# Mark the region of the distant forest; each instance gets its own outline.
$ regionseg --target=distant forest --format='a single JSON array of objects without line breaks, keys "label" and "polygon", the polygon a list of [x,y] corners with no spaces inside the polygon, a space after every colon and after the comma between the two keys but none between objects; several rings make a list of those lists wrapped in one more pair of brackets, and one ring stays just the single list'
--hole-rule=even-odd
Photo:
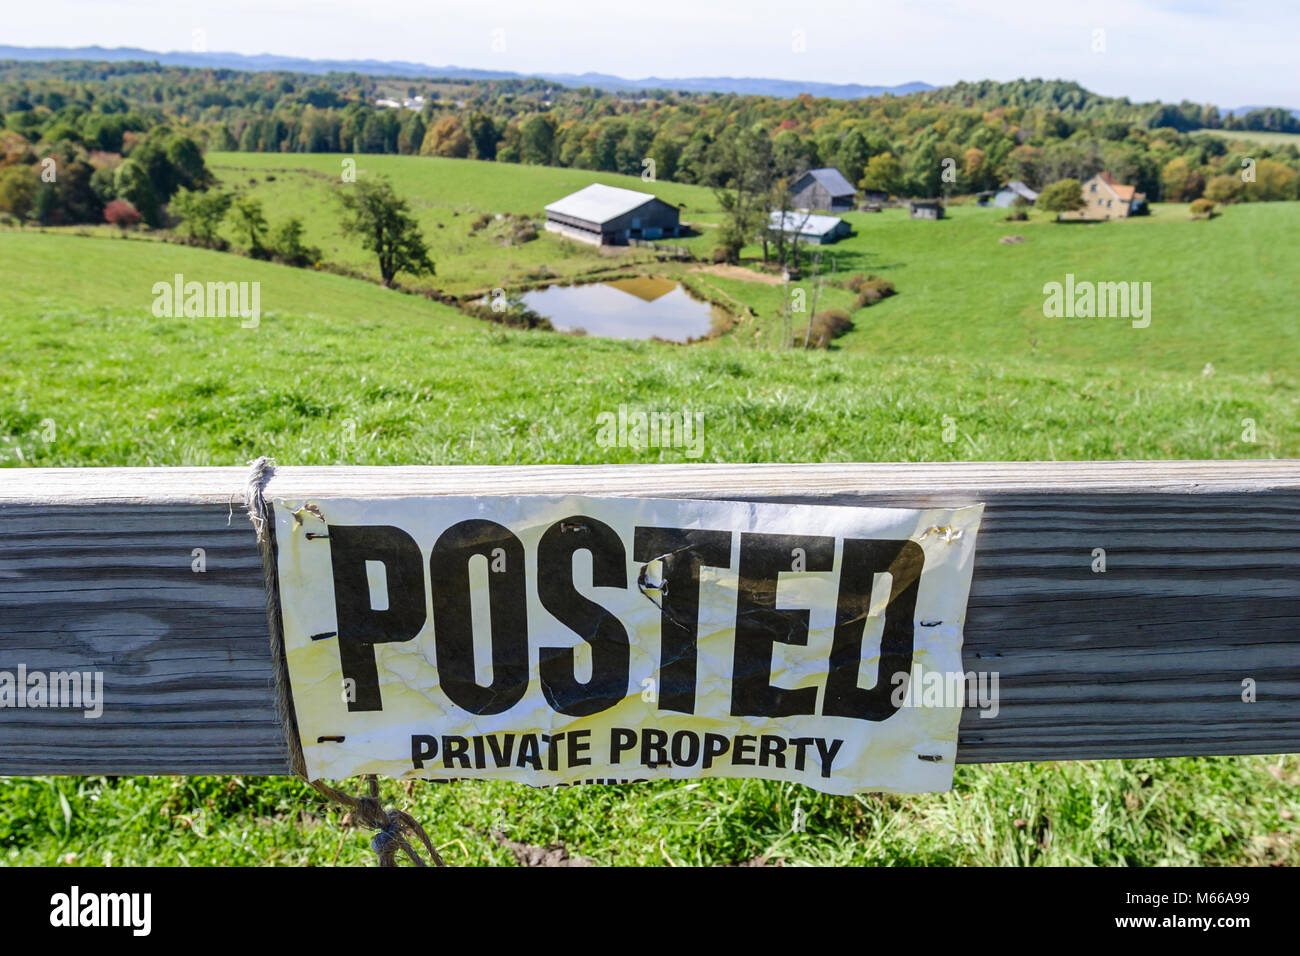
[{"label": "distant forest", "polygon": [[[1205,195],[1217,201],[1300,198],[1300,153],[1293,144],[1241,143],[1229,137],[1197,135],[1206,130],[1300,132],[1300,120],[1281,108],[1224,116],[1213,106],[1132,102],[1093,94],[1073,82],[1038,80],[968,83],[902,96],[847,100],[647,91],[630,94],[561,87],[543,80],[441,80],[163,67],[148,63],[33,62],[5,61],[0,63],[0,211],[45,222],[93,220],[113,199],[127,199],[152,223],[178,188],[202,189],[208,181],[201,151],[372,153],[441,156],[641,174],[652,160],[655,179],[727,188],[737,173],[736,144],[765,137],[763,153],[777,177],[793,177],[811,167],[836,166],[858,186],[908,198],[971,194],[1020,179],[1036,189],[1068,177],[1083,181],[1104,168],[1155,200],[1189,201]],[[32,190],[10,172],[35,167],[49,155],[76,169],[73,183]],[[1256,180],[1247,190],[1240,174],[1247,157],[1255,162]],[[376,105],[379,99],[418,107]]]}]

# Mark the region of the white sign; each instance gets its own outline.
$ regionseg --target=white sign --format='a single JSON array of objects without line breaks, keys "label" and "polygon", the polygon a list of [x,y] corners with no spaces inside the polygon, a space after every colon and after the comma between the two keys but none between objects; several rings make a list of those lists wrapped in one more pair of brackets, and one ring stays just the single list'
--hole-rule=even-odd
[{"label": "white sign", "polygon": [[753,777],[798,782],[831,793],[937,791],[951,788],[962,700],[919,693],[919,675],[963,675],[961,645],[981,507],[911,510],[693,500],[539,496],[275,500],[275,531],[285,647],[295,714],[311,779],[373,773],[395,777],[505,779],[540,785],[713,777]]}]

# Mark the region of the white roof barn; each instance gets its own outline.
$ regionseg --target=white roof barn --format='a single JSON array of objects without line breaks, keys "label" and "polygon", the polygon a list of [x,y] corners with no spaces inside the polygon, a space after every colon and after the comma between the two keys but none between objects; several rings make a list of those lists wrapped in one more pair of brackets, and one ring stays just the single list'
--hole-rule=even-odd
[{"label": "white roof barn", "polygon": [[679,213],[677,208],[648,193],[600,184],[593,184],[545,206],[547,229],[579,240],[596,244],[612,244],[634,239],[656,239],[666,234],[677,235],[679,231]]},{"label": "white roof barn", "polygon": [[552,212],[593,222],[604,222],[628,212],[654,199],[653,194],[599,184],[593,184],[545,206],[546,213]]}]

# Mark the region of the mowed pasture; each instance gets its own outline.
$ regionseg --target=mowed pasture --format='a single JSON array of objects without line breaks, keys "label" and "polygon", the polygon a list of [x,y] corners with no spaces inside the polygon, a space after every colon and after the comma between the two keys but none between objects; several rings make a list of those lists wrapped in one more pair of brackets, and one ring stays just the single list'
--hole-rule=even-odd
[{"label": "mowed pasture", "polygon": [[[1290,262],[1293,232],[1300,224],[1300,202],[1236,204],[1210,221],[1191,221],[1186,205],[1156,204],[1150,216],[1099,224],[1060,224],[1035,211],[1028,222],[1005,222],[1007,211],[966,205],[949,207],[949,218],[938,222],[910,221],[904,208],[847,215],[855,234],[822,250],[825,275],[818,308],[852,308],[854,296],[838,284],[853,273],[875,273],[893,282],[900,294],[855,314],[855,328],[834,344],[843,351],[885,356],[973,361],[984,357],[1015,358],[1029,363],[1201,374],[1205,369],[1295,379],[1300,370],[1300,276]],[[605,252],[546,233],[519,246],[502,246],[490,228],[471,235],[471,224],[485,212],[531,216],[540,225],[545,204],[594,181],[652,192],[683,207],[682,221],[694,224],[696,234],[680,243],[706,258],[722,214],[711,189],[580,170],[434,158],[362,155],[355,158],[359,175],[386,174],[409,201],[423,228],[439,272],[436,278],[404,281],[460,294],[537,283],[547,272],[563,278],[621,269],[687,277],[698,290],[750,307],[757,318],[740,324],[717,345],[773,347],[781,339],[781,286],[702,273],[697,267],[659,262],[640,248]],[[345,156],[214,153],[207,160],[224,185],[260,198],[272,223],[291,215],[303,216],[309,241],[321,247],[324,259],[375,272],[366,251],[339,230],[337,192]],[[1048,318],[1043,313],[1045,283],[1064,282],[1067,273],[1082,281],[1150,284],[1151,323],[1136,329],[1126,318]],[[813,282],[806,277],[797,286],[813,301]],[[762,250],[754,245],[743,254],[756,261]],[[1012,235],[1025,241],[1003,244]]]},{"label": "mowed pasture", "polygon": [[1201,132],[1205,135],[1214,136],[1230,143],[1257,143],[1275,148],[1290,145],[1300,148],[1300,133],[1289,133],[1269,131],[1208,129]]},{"label": "mowed pasture", "polygon": [[[899,285],[900,295],[857,314],[858,328],[832,352],[777,351],[752,332],[774,328],[767,285],[707,276],[708,281],[754,298],[761,319],[703,347],[502,330],[437,303],[356,280],[175,245],[29,231],[0,231],[0,465],[231,465],[267,453],[283,464],[445,464],[687,461],[683,449],[601,447],[596,415],[619,408],[704,413],[704,461],[787,461],[1297,457],[1300,451],[1294,305],[1277,302],[1297,280],[1284,270],[1258,291],[1257,312],[1209,311],[1164,322],[1159,291],[1150,329],[1097,319],[1084,333],[1041,318],[1041,286],[1083,249],[1122,278],[1144,279],[1130,236],[1165,237],[1195,262],[1162,266],[1196,286],[1216,266],[1239,291],[1252,253],[1282,257],[1290,207],[1259,205],[1201,224],[1173,216],[1094,227],[996,223],[987,210],[955,209],[950,223],[910,223],[894,213],[854,217],[859,235],[838,248]],[[1300,864],[1300,763],[1295,755],[957,767],[953,792],[938,795],[833,797],[791,785],[743,780],[539,790],[508,784],[417,785],[409,795],[390,782],[384,791],[420,818],[453,864],[510,863],[517,858],[492,832],[529,847],[562,843],[575,855],[610,864],[731,864],[754,860],[793,864]],[[341,815],[302,783],[280,778],[66,778],[0,779],[0,860],[16,865],[369,863],[368,833],[336,827]],[[258,329],[242,329],[238,318],[158,318],[151,289],[178,272],[190,280],[260,282],[262,315]],[[473,200],[536,213],[553,195],[530,179],[590,174],[423,159],[391,159],[410,170],[403,192],[429,168],[463,171],[466,183],[501,170],[500,195]],[[523,272],[564,250],[547,234],[523,247],[483,251],[455,225],[431,235],[442,281],[481,256],[484,279],[515,255]],[[256,187],[273,222],[292,211],[307,217],[310,240],[323,245],[334,214],[294,200],[296,186],[269,165],[338,159],[237,154],[240,163],[267,162]],[[941,282],[957,261],[977,264],[946,281],[1018,303],[1020,279],[1044,271],[1019,313],[953,294]],[[1246,248],[1221,248],[1204,238],[1222,226]],[[1028,236],[1019,247],[996,243],[1007,230]],[[708,191],[691,190],[683,201],[703,207]],[[415,202],[422,218],[450,214]],[[438,252],[464,242],[463,259]]]}]

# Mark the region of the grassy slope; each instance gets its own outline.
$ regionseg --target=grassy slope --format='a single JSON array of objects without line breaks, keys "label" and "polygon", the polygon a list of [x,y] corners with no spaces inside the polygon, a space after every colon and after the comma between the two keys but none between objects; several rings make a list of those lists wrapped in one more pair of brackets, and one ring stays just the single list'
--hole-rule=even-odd
[{"label": "grassy slope", "polygon": [[[361,283],[170,245],[0,232],[0,465],[231,464],[268,452],[284,463],[442,463],[684,460],[679,451],[604,449],[595,444],[595,414],[624,402],[650,411],[687,407],[705,412],[706,460],[899,460],[969,458],[1251,457],[1300,454],[1300,404],[1293,386],[1260,373],[1201,375],[1077,368],[1019,361],[996,350],[970,358],[927,355],[906,360],[859,350],[806,354],[602,341],[491,329],[438,305]],[[1295,756],[959,767],[953,792],[930,796],[835,798],[776,783],[728,781],[543,791],[505,784],[420,787],[404,799],[457,864],[509,860],[484,832],[504,820],[511,838],[539,845],[562,840],[575,852],[609,863],[733,863],[763,854],[805,863],[1300,863],[1300,767]],[[364,862],[368,837],[322,824],[336,814],[296,781],[214,778],[42,778],[0,780],[0,847],[10,863],[151,863]],[[257,331],[241,329],[237,320],[153,318],[150,289],[179,270],[188,277],[261,281],[266,315]],[[1260,444],[1238,442],[1242,417],[1259,421]],[[940,440],[944,415],[957,419],[959,441]],[[44,442],[40,421],[55,421],[56,440]],[[796,807],[807,821],[807,832],[793,832]]]},{"label": "grassy slope", "polygon": [[[603,449],[595,444],[595,415],[624,403],[669,410],[687,405],[706,414],[706,459],[744,461],[1242,457],[1292,456],[1300,452],[1300,397],[1288,379],[1261,373],[1210,376],[1082,370],[1001,359],[996,350],[974,357],[899,358],[847,351],[815,354],[687,347],[509,332],[463,316],[451,308],[356,281],[189,248],[151,243],[0,232],[0,256],[10,266],[0,279],[0,349],[11,359],[0,370],[0,461],[53,464],[217,464],[273,452],[283,463],[564,462],[683,460],[677,451]],[[189,278],[260,281],[264,314],[258,330],[241,329],[237,319],[157,319],[151,314],[152,286],[177,272]],[[35,432],[44,417],[56,421],[60,439],[47,446]],[[1243,418],[1258,422],[1258,444],[1240,443]],[[941,442],[943,417],[957,421],[959,441]],[[347,419],[355,423],[356,444],[340,446]]]},{"label": "grassy slope", "polygon": [[[576,170],[438,158],[358,155],[358,176],[373,172],[389,176],[399,194],[407,197],[425,235],[440,276],[430,283],[457,293],[525,280],[528,273],[544,265],[564,275],[629,262],[653,260],[653,255],[630,253],[612,260],[591,247],[543,233],[537,241],[507,248],[494,245],[487,234],[469,235],[470,224],[481,212],[529,214],[540,222],[544,205],[593,182],[644,190],[651,187],[638,178]],[[377,273],[369,255],[354,241],[341,235],[338,225],[339,204],[332,194],[346,185],[339,180],[342,156],[319,154],[210,153],[207,161],[225,187],[238,189],[261,200],[272,224],[293,214],[304,218],[308,242],[320,246],[326,259]],[[688,219],[702,208],[717,209],[711,191],[665,182],[652,188],[667,201],[686,204]]]},{"label": "grassy slope", "polygon": [[[1209,362],[1219,371],[1282,375],[1294,382],[1300,366],[1295,300],[1300,290],[1289,252],[1300,209],[1296,202],[1236,205],[1212,221],[1190,222],[1184,205],[1158,205],[1151,216],[1097,225],[1060,225],[1039,218],[1027,223],[1002,223],[1006,211],[954,206],[945,222],[910,221],[903,210],[847,215],[856,235],[824,249],[828,270],[834,260],[834,279],[858,271],[878,273],[894,282],[901,294],[855,316],[857,328],[837,343],[843,349],[881,356],[940,357],[963,361],[1002,356],[1029,362],[1200,373]],[[709,189],[670,183],[644,184],[638,178],[563,169],[416,157],[361,156],[360,169],[388,174],[417,211],[439,267],[438,284],[456,292],[522,281],[541,265],[565,275],[619,263],[634,265],[648,257],[635,252],[612,257],[547,234],[521,247],[503,248],[468,232],[469,223],[481,212],[520,212],[540,218],[544,204],[593,180],[645,190],[686,205],[685,220],[717,222],[717,202]],[[293,213],[305,216],[310,240],[324,247],[326,258],[372,269],[364,251],[337,232],[337,203],[329,196],[341,164],[338,156],[215,153],[208,160],[227,185],[238,185],[263,199],[272,223]],[[1060,319],[1043,317],[1044,283],[1063,280],[1067,272],[1082,280],[1151,283],[1151,327],[1136,330],[1124,319]],[[779,287],[709,276],[707,282],[758,312],[758,329],[743,325],[726,345],[776,341],[781,297]],[[829,284],[819,307],[851,306],[852,295]],[[715,241],[705,226],[687,243],[703,254]],[[1021,234],[1026,242],[1003,246],[1000,237]]]}]

